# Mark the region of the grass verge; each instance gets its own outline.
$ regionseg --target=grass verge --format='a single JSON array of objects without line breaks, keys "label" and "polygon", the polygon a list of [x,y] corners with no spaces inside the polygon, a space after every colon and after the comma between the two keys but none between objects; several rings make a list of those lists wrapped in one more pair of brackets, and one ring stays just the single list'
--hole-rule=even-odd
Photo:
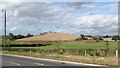
[{"label": "grass verge", "polygon": [[20,55],[23,56],[29,56],[39,58],[44,58],[48,59],[61,60],[66,61],[77,62],[82,63],[95,64],[103,65],[114,66],[118,66],[118,58],[116,57],[99,57],[93,56],[95,57],[87,56],[81,56],[67,55],[53,54],[38,53],[36,53],[24,52],[20,52],[6,51],[1,52],[4,54]]}]

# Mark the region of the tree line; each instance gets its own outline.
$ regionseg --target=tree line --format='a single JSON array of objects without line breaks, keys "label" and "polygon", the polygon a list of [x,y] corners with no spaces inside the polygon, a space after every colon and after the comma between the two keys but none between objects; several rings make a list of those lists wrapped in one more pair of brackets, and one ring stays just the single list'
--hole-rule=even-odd
[{"label": "tree line", "polygon": [[12,33],[8,33],[10,34],[6,37],[9,38],[11,40],[20,39],[30,37],[34,36],[33,35],[29,33],[30,34],[25,35],[17,34],[19,35],[15,35]]},{"label": "tree line", "polygon": [[[96,36],[88,35],[80,34],[80,35],[81,36],[74,41],[84,40],[88,40],[87,36],[88,37],[92,38],[92,39],[97,41],[102,40],[104,39],[102,38],[113,38],[111,39],[115,41],[120,40],[120,36],[119,35],[115,35],[111,36],[110,35],[102,36]],[[6,37],[9,38],[11,40],[13,40],[25,38],[32,37],[33,35],[29,33],[26,35],[20,35],[22,34],[15,35],[12,33],[8,33],[10,34]],[[42,35],[50,33],[56,33],[54,32],[49,31],[47,32],[40,33],[40,35]]]},{"label": "tree line", "polygon": [[88,40],[87,36],[88,37],[92,38],[92,39],[97,41],[102,40],[104,39],[102,38],[113,38],[111,39],[115,41],[120,40],[120,36],[118,35],[108,36],[110,35],[102,36],[96,36],[88,35],[80,34],[80,37],[76,39],[76,41],[83,40]]},{"label": "tree line", "polygon": [[[6,37],[9,38],[11,40],[13,40],[25,38],[32,37],[33,35],[29,33],[26,35],[20,35],[22,34],[15,35],[12,33],[8,33],[10,34]],[[54,33],[55,32],[47,31],[49,32],[43,32],[39,34],[42,35],[50,33]]]}]

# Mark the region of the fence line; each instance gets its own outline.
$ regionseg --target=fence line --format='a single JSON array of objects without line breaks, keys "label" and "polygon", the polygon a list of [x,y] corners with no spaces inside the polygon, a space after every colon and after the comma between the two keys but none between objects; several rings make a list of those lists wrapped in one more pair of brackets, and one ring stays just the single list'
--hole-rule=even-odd
[{"label": "fence line", "polygon": [[118,50],[116,49],[106,50],[108,49],[41,49],[27,48],[11,48],[9,49],[8,50],[8,51],[12,51],[21,52],[30,52],[28,53],[36,52],[41,53],[52,54],[50,53],[62,54],[75,55],[88,56],[86,55],[95,56],[102,56],[100,57],[105,56],[114,56],[118,57]]}]

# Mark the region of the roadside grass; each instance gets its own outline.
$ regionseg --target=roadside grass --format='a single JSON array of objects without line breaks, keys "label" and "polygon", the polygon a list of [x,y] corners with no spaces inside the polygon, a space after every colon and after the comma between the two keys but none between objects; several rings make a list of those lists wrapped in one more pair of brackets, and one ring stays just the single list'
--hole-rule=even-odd
[{"label": "roadside grass", "polygon": [[38,53],[30,52],[32,53],[28,52],[20,52],[8,51],[4,51],[1,53],[6,54],[18,55],[25,56],[29,56],[39,58],[44,58],[48,59],[61,60],[66,61],[77,62],[82,63],[95,64],[103,65],[112,66],[118,66],[118,58],[113,56],[109,57],[102,57],[92,56],[94,57],[88,56],[82,56],[68,55],[52,54]]}]

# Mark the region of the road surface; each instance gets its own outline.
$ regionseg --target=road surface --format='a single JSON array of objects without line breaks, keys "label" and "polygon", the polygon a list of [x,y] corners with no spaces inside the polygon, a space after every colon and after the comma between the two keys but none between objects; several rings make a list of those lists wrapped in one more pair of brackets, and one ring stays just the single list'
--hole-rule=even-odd
[{"label": "road surface", "polygon": [[13,68],[12,66],[17,67],[22,67],[20,66],[27,68],[25,67],[29,66],[29,68],[31,67],[35,68],[36,67],[40,68],[41,67],[47,66],[50,67],[51,66],[53,68],[53,67],[57,68],[55,67],[60,68],[70,68],[70,65],[72,67],[73,65],[74,68],[78,67],[79,68],[113,68],[113,67],[99,66],[94,66],[83,64],[77,64],[69,63],[65,62],[67,63],[63,62],[51,61],[47,60],[33,59],[21,57],[6,55],[2,55],[2,64],[3,68],[6,68],[4,67],[8,68],[7,67],[10,68],[10,67]]}]

